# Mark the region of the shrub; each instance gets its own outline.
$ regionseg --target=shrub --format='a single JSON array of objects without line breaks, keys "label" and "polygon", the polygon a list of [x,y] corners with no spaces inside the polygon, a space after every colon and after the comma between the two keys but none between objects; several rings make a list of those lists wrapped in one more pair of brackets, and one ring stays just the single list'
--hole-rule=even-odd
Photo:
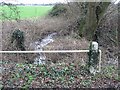
[{"label": "shrub", "polygon": [[67,9],[61,4],[56,4],[58,5],[55,5],[49,14],[51,17],[56,16],[58,16],[64,13],[66,13]]}]

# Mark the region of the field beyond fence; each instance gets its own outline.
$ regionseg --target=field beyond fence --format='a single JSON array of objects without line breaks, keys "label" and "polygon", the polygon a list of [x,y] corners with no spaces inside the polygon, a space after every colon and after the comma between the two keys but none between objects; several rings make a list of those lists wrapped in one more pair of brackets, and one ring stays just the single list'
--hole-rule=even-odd
[{"label": "field beyond fence", "polygon": [[[26,19],[38,17],[42,17],[48,14],[48,13],[52,8],[54,6],[17,6],[17,10],[19,13],[20,20],[21,19]],[[0,6],[0,8],[2,12],[3,15],[4,13],[7,17],[11,17],[11,16],[15,17],[15,14],[16,10],[15,12],[12,10],[7,6]],[[2,18],[2,14],[0,17],[1,18]]]}]

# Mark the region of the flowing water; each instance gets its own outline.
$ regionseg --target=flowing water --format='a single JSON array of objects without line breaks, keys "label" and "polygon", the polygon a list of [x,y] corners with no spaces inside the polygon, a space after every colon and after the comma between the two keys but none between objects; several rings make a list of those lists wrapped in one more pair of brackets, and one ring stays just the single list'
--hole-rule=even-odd
[{"label": "flowing water", "polygon": [[[37,51],[43,51],[43,47],[49,44],[50,43],[54,42],[53,36],[54,36],[58,33],[53,33],[49,35],[40,41],[39,40],[34,43],[34,49]],[[38,53],[37,57],[34,59],[34,64],[45,64],[45,60],[46,58],[45,53]]]}]

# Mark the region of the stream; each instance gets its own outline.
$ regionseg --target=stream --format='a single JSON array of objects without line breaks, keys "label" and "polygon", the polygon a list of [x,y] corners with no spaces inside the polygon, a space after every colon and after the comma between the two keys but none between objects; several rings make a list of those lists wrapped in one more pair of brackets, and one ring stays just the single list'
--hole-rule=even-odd
[{"label": "stream", "polygon": [[[58,33],[53,33],[49,35],[41,40],[35,41],[34,44],[34,50],[37,51],[43,51],[43,48],[50,43],[54,42],[54,38],[53,37]],[[37,57],[34,59],[34,64],[45,64],[45,60],[46,58],[45,53],[38,53]]]}]

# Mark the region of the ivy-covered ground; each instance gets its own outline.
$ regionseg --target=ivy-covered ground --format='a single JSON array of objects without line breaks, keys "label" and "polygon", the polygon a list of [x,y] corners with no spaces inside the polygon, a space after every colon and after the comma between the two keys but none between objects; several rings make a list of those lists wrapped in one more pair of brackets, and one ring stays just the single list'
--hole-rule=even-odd
[{"label": "ivy-covered ground", "polygon": [[2,88],[7,88],[5,87],[14,88],[66,88],[70,87],[75,88],[77,87],[82,88],[99,88],[97,87],[104,88],[119,88],[118,90],[120,89],[120,81],[118,78],[117,74],[117,70],[112,66],[107,67],[103,68],[101,73],[97,73],[96,75],[92,75],[88,74],[87,69],[86,71],[86,66],[81,66],[80,64],[76,65],[72,63],[60,63],[49,65],[39,65],[27,64],[6,62],[2,62],[2,77],[0,77],[2,79],[2,83],[0,86]]}]

